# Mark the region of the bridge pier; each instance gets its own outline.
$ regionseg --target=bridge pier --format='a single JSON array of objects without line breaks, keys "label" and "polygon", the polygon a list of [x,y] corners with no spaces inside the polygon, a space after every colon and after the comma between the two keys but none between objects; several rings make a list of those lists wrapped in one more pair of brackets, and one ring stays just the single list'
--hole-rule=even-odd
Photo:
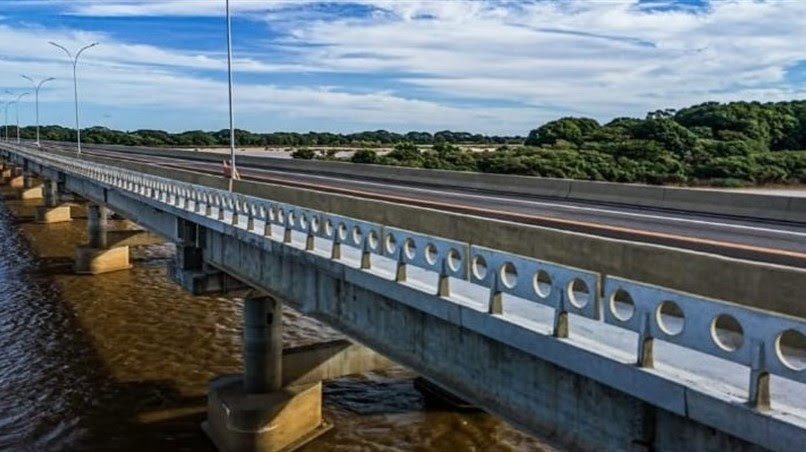
[{"label": "bridge pier", "polygon": [[35,177],[32,172],[25,170],[22,176],[22,186],[17,194],[19,200],[24,200],[43,199],[43,190],[42,185]]},{"label": "bridge pier", "polygon": [[18,167],[10,165],[6,171],[2,174],[7,174],[7,177],[4,181],[10,188],[15,189],[22,189],[24,186],[24,179],[22,174],[22,170]]},{"label": "bridge pier", "polygon": [[177,235],[179,239],[177,246],[175,258],[168,262],[168,275],[177,284],[194,295],[221,293],[248,288],[243,283],[225,273],[211,267],[204,262],[203,247],[205,239],[205,229],[194,223],[179,219],[177,225]]},{"label": "bridge pier", "polygon": [[8,179],[12,177],[13,166],[8,163],[2,162],[0,165],[0,185],[4,185],[7,183]]},{"label": "bridge pier", "polygon": [[43,189],[44,205],[36,208],[35,221],[38,223],[46,224],[72,221],[70,206],[64,205],[59,205],[58,181],[49,179],[45,181]]},{"label": "bridge pier", "polygon": [[331,426],[322,419],[322,391],[321,380],[295,382],[284,386],[283,380],[282,303],[269,296],[244,299],[244,374],[218,377],[210,382],[208,398],[208,419],[202,426],[220,451],[259,452],[271,452],[295,449],[327,431]]},{"label": "bridge pier", "polygon": [[89,245],[79,246],[76,253],[75,272],[79,274],[100,274],[132,268],[129,259],[129,246],[109,247],[107,225],[108,210],[104,207],[96,204],[91,204],[88,209]]}]

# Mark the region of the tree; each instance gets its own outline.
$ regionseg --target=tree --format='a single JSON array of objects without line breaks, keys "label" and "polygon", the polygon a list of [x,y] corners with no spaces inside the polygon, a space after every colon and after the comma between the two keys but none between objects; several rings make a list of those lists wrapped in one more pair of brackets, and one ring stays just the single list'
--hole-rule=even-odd
[{"label": "tree", "polygon": [[353,163],[373,164],[378,161],[378,157],[376,152],[372,150],[366,149],[360,149],[353,154],[350,159]]},{"label": "tree", "polygon": [[526,139],[525,144],[531,146],[555,145],[559,140],[564,140],[573,143],[578,147],[582,145],[586,137],[600,128],[599,124],[596,120],[589,118],[582,118],[566,117],[555,121],[551,121],[531,131]]}]

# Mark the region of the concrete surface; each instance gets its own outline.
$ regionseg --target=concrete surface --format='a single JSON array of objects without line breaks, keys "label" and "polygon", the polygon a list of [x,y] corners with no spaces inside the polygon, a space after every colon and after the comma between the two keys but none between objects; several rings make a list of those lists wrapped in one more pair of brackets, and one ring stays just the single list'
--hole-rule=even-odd
[{"label": "concrete surface", "polygon": [[323,421],[322,416],[321,382],[291,386],[270,393],[258,394],[245,393],[241,375],[220,377],[211,381],[208,392],[208,420],[203,427],[221,452],[275,452],[292,450],[330,429]]},{"label": "concrete surface", "polygon": [[72,221],[71,212],[71,207],[66,205],[55,207],[40,206],[36,208],[35,221],[38,223],[46,224],[66,222]]},{"label": "concrete surface", "polygon": [[[586,234],[386,202],[248,181],[235,181],[234,190],[245,194],[383,224],[388,224],[405,229],[594,271],[607,275],[615,275],[714,298],[806,318],[806,304],[797,302],[806,291],[806,269],[767,264],[662,246],[593,236]],[[180,181],[227,190],[227,179],[189,171],[95,157],[85,158]]]},{"label": "concrete surface", "polygon": [[125,246],[112,248],[98,248],[87,246],[82,246],[77,248],[76,253],[75,265],[74,269],[77,274],[84,274],[93,275],[129,269],[131,268],[129,253],[129,247]]}]

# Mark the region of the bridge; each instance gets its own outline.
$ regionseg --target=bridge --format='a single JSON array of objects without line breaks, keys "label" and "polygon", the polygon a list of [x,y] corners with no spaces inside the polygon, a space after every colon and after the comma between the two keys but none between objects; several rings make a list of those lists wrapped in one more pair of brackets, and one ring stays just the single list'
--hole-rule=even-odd
[{"label": "bridge", "polygon": [[[492,187],[532,191],[531,195],[602,202],[612,207],[651,205],[665,209],[652,215],[721,215],[725,230],[704,229],[700,237],[655,230],[634,241],[641,231],[607,224],[596,233],[578,220],[554,217],[530,220],[524,212],[485,215],[472,204],[440,209],[433,201],[393,202],[389,195],[360,197],[354,192],[329,193],[309,180],[335,170],[350,178],[348,169],[314,163],[304,171],[309,181],[230,181],[208,173],[213,157],[202,155],[131,153],[107,149],[79,157],[56,146],[45,149],[5,143],[0,146],[4,177],[21,198],[42,199],[36,220],[43,223],[69,221],[72,211],[60,202],[60,194],[69,192],[89,201],[90,242],[76,251],[76,272],[92,274],[129,268],[128,246],[109,239],[104,220],[108,209],[177,244],[176,258],[170,265],[170,277],[194,294],[248,287],[254,292],[245,302],[244,374],[214,379],[209,388],[207,432],[220,449],[272,451],[296,447],[328,429],[321,413],[321,380],[396,363],[408,367],[445,390],[559,446],[591,450],[760,450],[793,450],[806,443],[806,275],[801,228],[806,221],[806,201],[782,197],[560,181],[442,174],[436,179],[462,178],[479,198],[489,197]],[[355,342],[301,350],[282,350],[280,308],[284,303],[341,331]],[[749,236],[768,236],[760,243],[725,241],[726,231],[739,229]],[[419,182],[442,191],[439,179]],[[407,169],[384,176],[380,170],[377,177],[402,177]],[[552,219],[568,228],[546,227]],[[767,227],[745,224],[752,217]]]}]

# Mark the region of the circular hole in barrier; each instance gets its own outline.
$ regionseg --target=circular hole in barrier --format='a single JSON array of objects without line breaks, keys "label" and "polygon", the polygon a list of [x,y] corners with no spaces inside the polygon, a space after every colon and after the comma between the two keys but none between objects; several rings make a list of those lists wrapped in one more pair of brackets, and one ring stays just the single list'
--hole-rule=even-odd
[{"label": "circular hole in barrier", "polygon": [[499,274],[501,282],[505,287],[509,289],[513,289],[517,284],[518,279],[518,275],[517,270],[515,266],[512,262],[505,262],[499,270]]},{"label": "circular hole in barrier", "polygon": [[438,253],[437,249],[435,245],[430,243],[425,246],[425,259],[429,265],[434,265],[436,262],[438,257]]},{"label": "circular hole in barrier", "polygon": [[393,254],[396,252],[397,248],[397,244],[396,237],[391,233],[390,233],[386,235],[385,242],[385,249],[388,254]]},{"label": "circular hole in barrier", "polygon": [[296,215],[294,211],[289,211],[287,215],[287,221],[289,226],[294,226],[296,222]]},{"label": "circular hole in barrier", "polygon": [[574,279],[568,284],[567,291],[568,298],[572,305],[579,309],[583,308],[590,302],[591,294],[587,284],[582,279]]},{"label": "circular hole in barrier", "polygon": [[450,249],[447,256],[447,262],[448,266],[451,271],[456,272],[460,270],[462,262],[461,254],[455,249]]},{"label": "circular hole in barrier", "polygon": [[547,298],[550,294],[552,290],[552,280],[549,274],[544,270],[540,270],[533,276],[533,288],[535,292],[539,297],[543,298]]},{"label": "circular hole in barrier", "polygon": [[306,229],[308,225],[308,219],[306,215],[304,214],[302,214],[299,219],[299,224],[301,229]]},{"label": "circular hole in barrier", "polygon": [[346,225],[344,223],[340,223],[338,226],[337,231],[338,236],[341,241],[344,241],[347,237],[348,233]]},{"label": "circular hole in barrier", "polygon": [[358,245],[362,243],[363,235],[363,234],[359,226],[354,226],[353,230],[352,231],[352,239],[354,243]]},{"label": "circular hole in barrier", "polygon": [[374,250],[377,249],[379,242],[379,237],[377,232],[373,230],[371,230],[368,235],[368,240],[370,248]]},{"label": "circular hole in barrier", "polygon": [[326,219],[325,222],[324,229],[325,227],[325,233],[327,237],[332,237],[333,235],[334,229],[332,221],[330,219]]},{"label": "circular hole in barrier", "polygon": [[656,321],[662,331],[668,335],[672,336],[680,334],[683,330],[685,325],[685,315],[681,308],[674,301],[663,301],[658,307],[656,313]]},{"label": "circular hole in barrier", "polygon": [[797,330],[788,329],[781,333],[775,340],[775,346],[778,357],[784,365],[793,370],[798,371],[806,370],[806,336]]},{"label": "circular hole in barrier", "polygon": [[484,280],[486,278],[488,269],[487,268],[487,264],[485,259],[480,255],[478,255],[473,258],[472,269],[474,275],[476,279],[480,280]]},{"label": "circular hole in barrier", "polygon": [[409,259],[413,259],[416,255],[416,248],[417,248],[416,244],[413,239],[409,238],[404,243],[404,252],[407,258]]},{"label": "circular hole in barrier", "polygon": [[630,293],[622,289],[618,289],[610,298],[610,309],[612,314],[620,321],[627,321],[631,319],[635,311],[635,305]]},{"label": "circular hole in barrier", "polygon": [[712,338],[717,345],[725,351],[732,352],[740,348],[743,342],[743,329],[740,323],[732,316],[725,314],[720,314],[712,320],[710,329]]},{"label": "circular hole in barrier", "polygon": [[320,229],[321,225],[320,220],[318,216],[312,216],[311,221],[311,225],[312,231],[318,233]]},{"label": "circular hole in barrier", "polygon": [[276,212],[275,216],[276,220],[280,223],[283,223],[285,219],[285,211],[282,209],[277,209]]}]

